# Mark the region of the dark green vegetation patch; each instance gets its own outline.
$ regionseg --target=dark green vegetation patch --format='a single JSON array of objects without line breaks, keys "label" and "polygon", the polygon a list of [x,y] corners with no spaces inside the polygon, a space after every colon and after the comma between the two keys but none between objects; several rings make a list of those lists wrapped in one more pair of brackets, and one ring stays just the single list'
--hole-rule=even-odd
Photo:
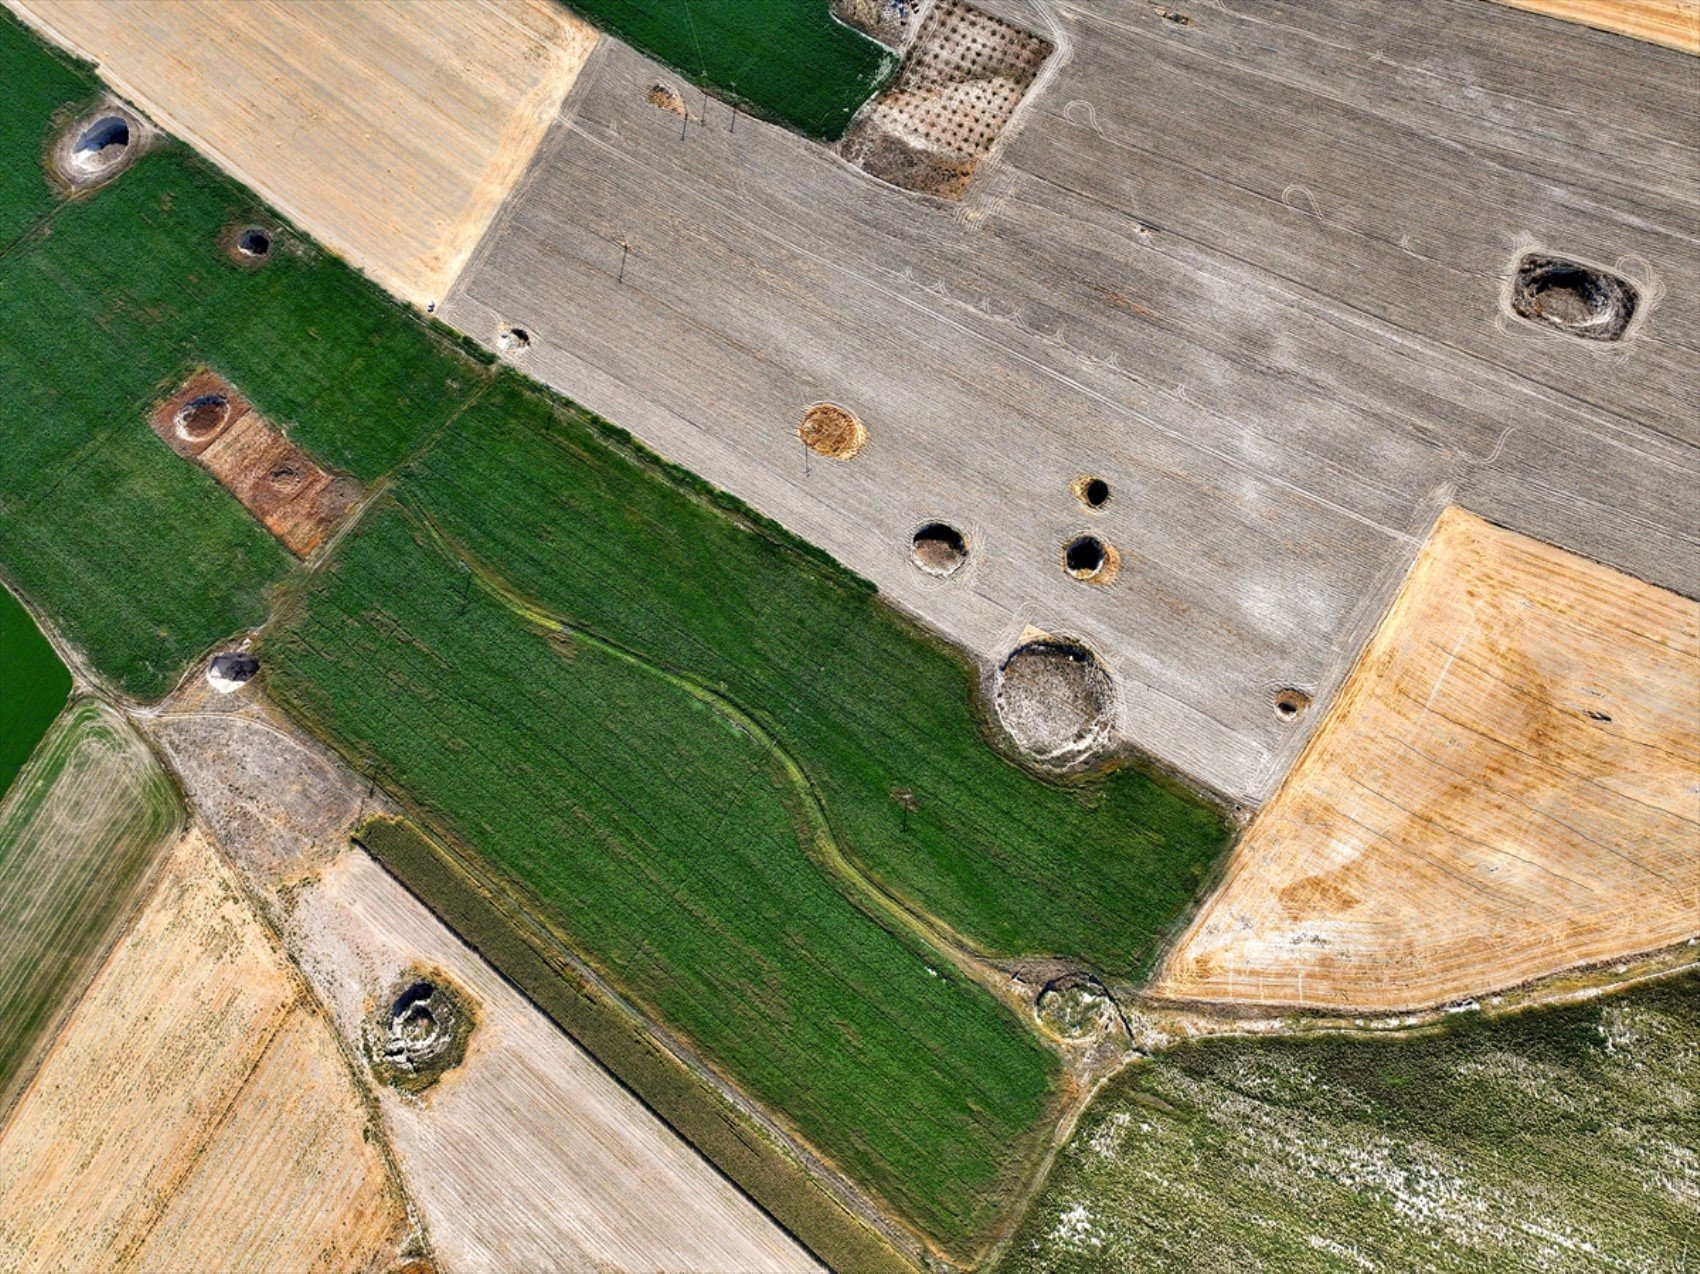
[{"label": "dark green vegetation patch", "polygon": [[0,798],[5,793],[64,704],[72,686],[70,674],[22,604],[0,582]]},{"label": "dark green vegetation patch", "polygon": [[855,112],[890,73],[895,61],[882,46],[831,17],[828,0],[629,0],[570,0],[569,6],[584,17],[702,85],[814,138],[836,140]]},{"label": "dark green vegetation patch", "polygon": [[1117,1269],[1204,1271],[1285,1270],[1511,1271],[1678,1270],[1693,1261],[1700,1222],[1700,977],[1690,976],[1574,1007],[1490,1020],[1464,1017],[1443,1031],[1402,1039],[1215,1040],[1187,1046],[1131,1069],[1101,1096],[1083,1120],[998,1269],[1010,1274]]}]

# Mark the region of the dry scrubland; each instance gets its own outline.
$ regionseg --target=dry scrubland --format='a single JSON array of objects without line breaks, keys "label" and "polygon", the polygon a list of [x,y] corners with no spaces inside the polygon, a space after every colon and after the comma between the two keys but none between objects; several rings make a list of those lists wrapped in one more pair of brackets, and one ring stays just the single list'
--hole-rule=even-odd
[{"label": "dry scrubland", "polygon": [[192,830],[178,844],[154,893],[78,1005],[0,1133],[0,1266],[17,1271],[67,1269],[375,1270],[388,1268],[411,1240],[411,1222],[334,1036],[206,837]]},{"label": "dry scrubland", "polygon": [[1664,45],[1692,54],[1700,54],[1700,3],[1695,0],[1499,0],[1506,4],[1608,31]]},{"label": "dry scrubland", "polygon": [[1161,996],[1362,1011],[1415,1009],[1514,985],[1579,964],[1605,962],[1683,941],[1700,928],[1700,604],[1450,508],[1442,517],[1351,678],[1291,774],[1233,852],[1225,878],[1167,958],[1152,991]]},{"label": "dry scrubland", "polygon": [[1692,975],[1580,1006],[1485,1020],[1473,1015],[1408,1039],[1213,1040],[1190,1044],[1131,1068],[1106,1089],[1082,1121],[997,1269],[1000,1274],[1178,1271],[1188,1274],[1365,1270],[1435,1274],[1590,1274],[1601,1269],[1663,1274],[1692,1266],[1700,1220],[1700,976]]},{"label": "dry scrubland", "polygon": [[158,0],[124,7],[121,21],[106,0],[7,0],[14,11],[53,38],[97,62],[105,79],[165,128],[192,143],[326,244],[406,300],[423,305],[443,296],[529,160],[597,39],[595,31],[550,0],[504,0],[432,5],[428,22],[417,7],[393,0]]},{"label": "dry scrubland", "polygon": [[25,1074],[24,1066],[34,1043],[45,1038],[93,973],[113,926],[130,904],[157,853],[182,822],[182,810],[172,785],[146,745],[115,711],[87,699],[66,708],[0,805],[0,1117]]}]

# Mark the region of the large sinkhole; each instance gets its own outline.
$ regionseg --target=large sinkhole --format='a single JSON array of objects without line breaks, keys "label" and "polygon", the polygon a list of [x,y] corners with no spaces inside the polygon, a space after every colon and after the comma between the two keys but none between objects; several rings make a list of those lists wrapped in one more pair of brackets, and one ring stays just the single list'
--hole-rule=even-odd
[{"label": "large sinkhole", "polygon": [[201,441],[218,433],[228,420],[231,408],[228,398],[221,394],[208,394],[195,397],[183,405],[176,414],[175,425],[180,435],[189,441]]},{"label": "large sinkhole", "polygon": [[1098,585],[1107,584],[1119,570],[1120,556],[1114,547],[1096,535],[1081,534],[1068,541],[1063,547],[1062,564],[1064,570],[1071,578]]},{"label": "large sinkhole", "polygon": [[106,166],[118,157],[131,143],[131,130],[128,121],[118,115],[107,115],[96,119],[85,128],[74,143],[73,152],[87,166]]},{"label": "large sinkhole", "polygon": [[1564,258],[1534,254],[1523,257],[1517,265],[1510,306],[1519,317],[1590,340],[1607,341],[1620,340],[1633,318],[1640,300],[1636,288],[1626,280],[1607,271]]},{"label": "large sinkhole", "polygon": [[1036,759],[1064,764],[1084,758],[1109,739],[1114,725],[1116,699],[1113,681],[1094,653],[1083,645],[1068,638],[1043,638],[1020,645],[1007,656],[995,674],[993,697],[999,721],[1021,750]]},{"label": "large sinkhole", "polygon": [[471,1001],[451,986],[441,974],[416,969],[409,972],[386,996],[368,1018],[366,1026],[366,1050],[375,1074],[381,1081],[409,1092],[422,1092],[463,1061],[474,1022]]}]

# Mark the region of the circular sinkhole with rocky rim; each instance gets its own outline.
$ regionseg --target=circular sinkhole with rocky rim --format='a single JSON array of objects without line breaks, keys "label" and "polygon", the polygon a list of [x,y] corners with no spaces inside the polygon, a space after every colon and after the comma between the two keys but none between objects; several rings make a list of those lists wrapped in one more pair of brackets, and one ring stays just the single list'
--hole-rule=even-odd
[{"label": "circular sinkhole with rocky rim", "polygon": [[996,671],[993,690],[994,705],[999,722],[1023,753],[1047,764],[1067,766],[1085,760],[1112,738],[1117,710],[1114,683],[1094,653],[1078,642],[1065,638],[1045,638],[1024,643],[1010,653]]},{"label": "circular sinkhole with rocky rim", "polygon": [[369,1014],[364,1031],[367,1058],[377,1080],[415,1095],[426,1091],[464,1060],[475,1021],[472,999],[453,985],[441,971],[413,968],[397,981]]}]

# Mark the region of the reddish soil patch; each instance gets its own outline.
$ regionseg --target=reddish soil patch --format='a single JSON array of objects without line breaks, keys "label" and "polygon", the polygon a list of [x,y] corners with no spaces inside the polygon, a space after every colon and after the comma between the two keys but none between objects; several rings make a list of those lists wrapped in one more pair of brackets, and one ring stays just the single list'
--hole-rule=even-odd
[{"label": "reddish soil patch", "polygon": [[196,374],[152,411],[149,425],[174,452],[201,465],[295,555],[309,555],[359,499],[360,487],[351,479],[329,473],[255,410],[241,393],[216,373],[203,371]]}]

